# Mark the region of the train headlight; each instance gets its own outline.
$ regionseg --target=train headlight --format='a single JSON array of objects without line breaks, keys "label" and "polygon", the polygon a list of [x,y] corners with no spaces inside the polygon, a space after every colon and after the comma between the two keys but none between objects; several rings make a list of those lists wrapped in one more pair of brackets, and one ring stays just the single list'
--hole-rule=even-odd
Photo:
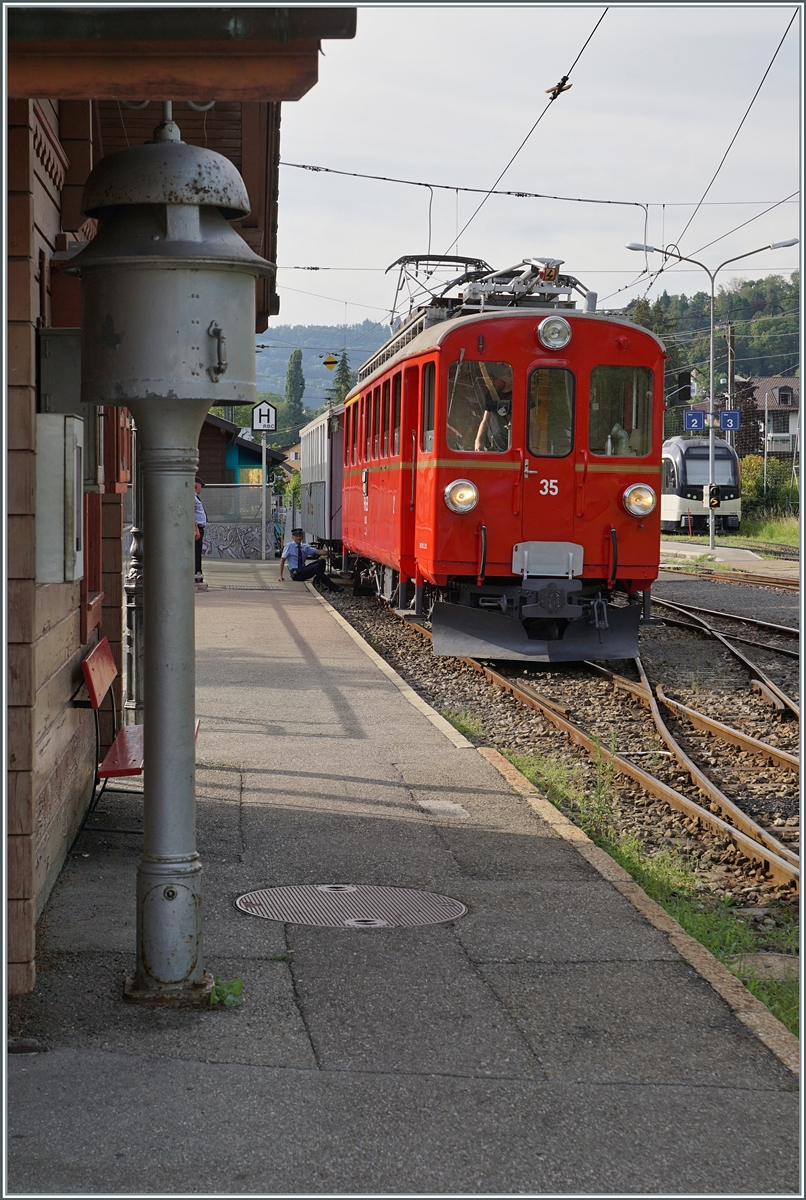
[{"label": "train headlight", "polygon": [[564,318],[557,316],[550,316],[542,320],[537,328],[537,335],[540,342],[545,348],[555,350],[561,349],[567,345],[571,338],[571,326]]},{"label": "train headlight", "polygon": [[646,484],[634,484],[627,488],[623,495],[623,504],[628,513],[637,517],[646,517],[655,509],[657,501],[654,490]]},{"label": "train headlight", "polygon": [[446,504],[453,512],[460,513],[470,512],[478,504],[479,494],[477,487],[471,482],[465,479],[459,479],[447,485],[444,490],[444,499]]}]

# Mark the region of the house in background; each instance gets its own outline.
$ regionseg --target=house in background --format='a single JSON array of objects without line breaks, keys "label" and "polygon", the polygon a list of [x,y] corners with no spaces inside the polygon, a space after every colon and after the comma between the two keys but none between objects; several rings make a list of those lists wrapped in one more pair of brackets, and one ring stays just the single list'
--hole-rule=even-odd
[{"label": "house in background", "polygon": [[[205,420],[199,439],[199,475],[207,484],[261,483],[262,451],[260,442],[241,437],[239,425],[209,413]],[[273,471],[284,462],[286,456],[283,452],[266,447],[267,477],[271,478]]]},{"label": "house in background", "polygon": [[762,433],[766,435],[766,453],[790,457],[798,448],[800,381],[799,377],[774,376],[770,377],[751,377],[749,381],[755,389],[755,401]]}]

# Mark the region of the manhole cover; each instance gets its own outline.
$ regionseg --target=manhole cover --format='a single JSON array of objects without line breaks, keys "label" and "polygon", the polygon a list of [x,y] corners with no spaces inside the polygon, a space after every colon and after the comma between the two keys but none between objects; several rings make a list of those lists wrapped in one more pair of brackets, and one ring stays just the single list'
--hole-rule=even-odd
[{"label": "manhole cover", "polygon": [[279,587],[279,585],[224,585],[224,590],[244,590],[267,591],[273,591],[286,590]]},{"label": "manhole cover", "polygon": [[459,918],[467,912],[466,906],[451,897],[407,888],[346,884],[324,884],[279,887],[256,890],[236,899],[237,908],[251,915],[275,921],[327,927],[356,928],[383,928],[421,925],[445,922]]}]

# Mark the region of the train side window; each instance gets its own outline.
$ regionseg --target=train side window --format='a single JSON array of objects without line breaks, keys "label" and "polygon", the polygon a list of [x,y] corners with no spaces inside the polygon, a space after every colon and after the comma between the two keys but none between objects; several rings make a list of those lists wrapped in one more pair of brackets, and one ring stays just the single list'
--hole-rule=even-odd
[{"label": "train side window", "polygon": [[539,368],[532,371],[529,378],[529,409],[528,444],[530,452],[535,456],[564,457],[570,454],[573,444],[574,392],[574,379],[571,372],[562,368]]},{"label": "train side window", "polygon": [[350,428],[352,420],[352,413],[350,409],[345,409],[345,433],[343,445],[343,465],[347,466],[349,462],[350,434]]},{"label": "train side window", "polygon": [[512,366],[506,362],[461,360],[451,364],[448,370],[447,393],[446,433],[449,450],[464,452],[505,453],[511,447],[512,381]]},{"label": "train side window", "polygon": [[664,458],[662,464],[663,471],[662,480],[662,494],[669,494],[675,493],[677,489],[677,484],[676,471],[674,463],[671,459]]},{"label": "train side window", "polygon": [[370,390],[366,395],[364,403],[365,410],[364,415],[364,431],[365,435],[364,442],[365,448],[364,461],[370,460],[371,444],[371,418],[372,394]]},{"label": "train side window", "polygon": [[386,458],[389,454],[390,405],[390,383],[388,380],[384,382],[382,390],[382,420],[381,453],[382,457]]},{"label": "train side window", "polygon": [[357,455],[358,415],[359,417],[359,404],[355,403],[351,408],[352,418],[352,422],[350,434],[350,459],[352,464],[355,464]]},{"label": "train side window", "polygon": [[434,420],[435,398],[435,365],[432,361],[423,366],[422,381],[422,402],[421,449],[425,452],[431,452],[434,447]]},{"label": "train side window", "polygon": [[596,366],[591,372],[589,410],[589,448],[593,454],[605,456],[644,456],[650,453],[652,440],[653,376],[651,369],[643,367],[608,366]]},{"label": "train side window", "polygon": [[395,456],[399,455],[400,451],[401,407],[401,374],[397,373],[394,377],[392,385],[392,441],[391,454]]},{"label": "train side window", "polygon": [[380,387],[375,387],[373,395],[373,457],[378,459],[380,446]]}]

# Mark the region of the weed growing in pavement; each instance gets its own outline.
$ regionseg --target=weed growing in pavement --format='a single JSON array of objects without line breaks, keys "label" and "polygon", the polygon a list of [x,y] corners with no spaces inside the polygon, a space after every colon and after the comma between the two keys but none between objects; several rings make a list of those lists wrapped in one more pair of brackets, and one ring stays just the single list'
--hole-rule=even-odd
[{"label": "weed growing in pavement", "polygon": [[210,1001],[211,1005],[222,1003],[227,1007],[241,1004],[243,987],[241,979],[237,977],[225,982],[221,981],[220,977],[216,975],[214,984],[210,993]]},{"label": "weed growing in pavement", "polygon": [[482,722],[468,711],[460,712],[449,710],[438,710],[443,717],[455,728],[469,740],[477,742],[484,740],[485,735]]}]

